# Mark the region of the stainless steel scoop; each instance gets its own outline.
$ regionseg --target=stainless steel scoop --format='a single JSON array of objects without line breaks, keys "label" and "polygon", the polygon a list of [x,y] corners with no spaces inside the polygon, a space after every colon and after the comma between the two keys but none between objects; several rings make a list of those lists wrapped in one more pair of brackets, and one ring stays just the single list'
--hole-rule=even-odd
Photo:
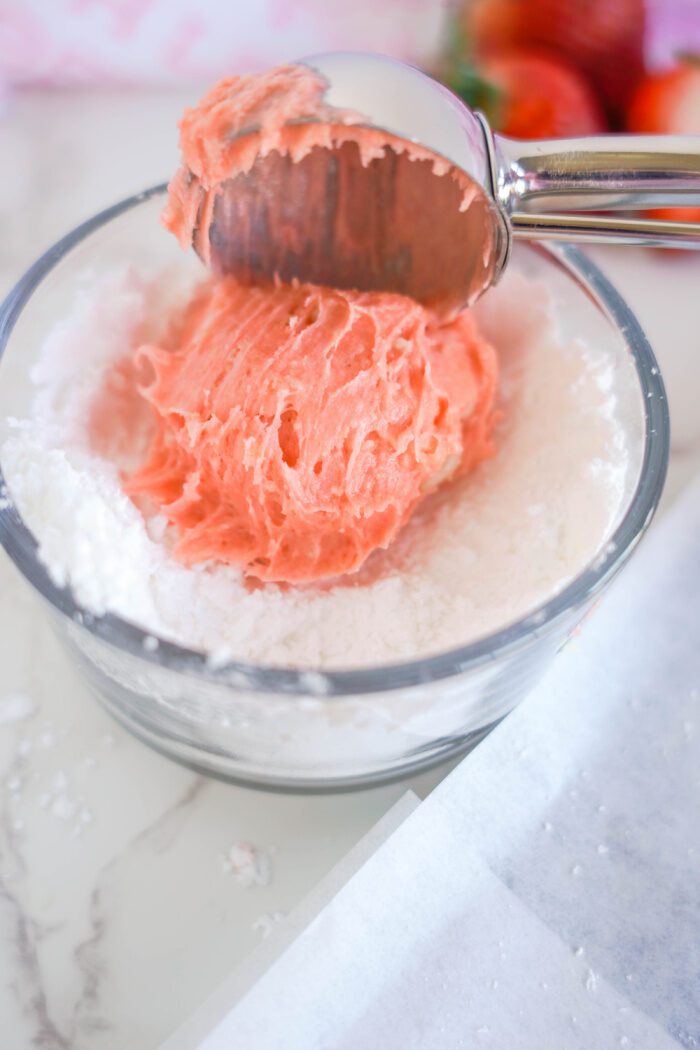
[{"label": "stainless steel scoop", "polygon": [[[381,129],[402,140],[421,146],[448,163],[453,174],[437,174],[431,161],[411,159],[408,153],[387,150],[384,156],[363,166],[356,144],[346,143],[335,150],[316,148],[298,163],[274,151],[256,161],[250,173],[228,180],[217,200],[210,229],[211,260],[215,268],[251,282],[279,277],[336,286],[399,291],[445,312],[468,304],[501,276],[513,237],[700,248],[700,223],[661,221],[616,213],[675,205],[700,205],[700,136],[646,136],[614,135],[566,140],[518,141],[493,134],[482,115],[472,113],[454,94],[417,69],[381,56],[358,53],[330,53],[303,60],[329,83],[325,99],[331,106],[363,114],[362,126]],[[460,211],[461,202],[465,175],[474,193],[470,207]]]}]

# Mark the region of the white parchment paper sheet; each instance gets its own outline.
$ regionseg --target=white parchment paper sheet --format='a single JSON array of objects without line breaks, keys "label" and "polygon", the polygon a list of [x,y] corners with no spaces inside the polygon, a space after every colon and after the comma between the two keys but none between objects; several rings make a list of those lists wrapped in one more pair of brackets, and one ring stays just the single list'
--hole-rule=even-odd
[{"label": "white parchment paper sheet", "polygon": [[483,1047],[526,1050],[700,1047],[700,481],[656,530],[579,637],[570,644],[534,695],[489,736],[391,836],[198,1045],[206,1050],[237,1048],[300,1050]]}]

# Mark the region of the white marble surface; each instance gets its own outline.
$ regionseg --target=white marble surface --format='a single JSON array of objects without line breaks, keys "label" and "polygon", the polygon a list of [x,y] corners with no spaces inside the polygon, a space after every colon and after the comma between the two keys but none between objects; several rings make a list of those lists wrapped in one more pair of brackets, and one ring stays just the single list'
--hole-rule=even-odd
[{"label": "white marble surface", "polygon": [[[39,604],[4,556],[0,558],[0,1044],[6,1050],[39,1047],[48,1050],[145,1050],[153,1047],[188,1015],[261,938],[257,918],[290,909],[405,790],[405,784],[349,795],[310,798],[258,793],[200,778],[152,753],[113,724],[79,683],[43,619]],[[184,102],[197,96],[195,90],[174,92],[28,93],[10,100],[0,114],[0,293],[58,236],[99,208],[168,176],[176,157],[174,122]],[[665,258],[640,252],[598,250],[595,257],[612,274],[646,326],[668,382],[674,423],[673,454],[667,500],[674,496],[700,466],[700,330],[696,324],[700,258]],[[238,840],[273,850],[269,885],[244,887],[222,865],[222,855]],[[442,775],[439,771],[410,782],[420,796]],[[24,709],[7,702],[15,694],[25,698],[25,718],[7,720]]]}]

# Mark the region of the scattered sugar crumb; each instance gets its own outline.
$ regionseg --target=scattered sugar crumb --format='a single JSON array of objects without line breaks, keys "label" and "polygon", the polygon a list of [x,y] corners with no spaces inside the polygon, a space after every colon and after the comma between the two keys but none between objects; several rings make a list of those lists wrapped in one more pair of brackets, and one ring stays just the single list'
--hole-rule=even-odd
[{"label": "scattered sugar crumb", "polygon": [[580,864],[575,864],[571,869],[572,876],[577,877],[581,874],[583,870]]},{"label": "scattered sugar crumb", "polygon": [[27,720],[34,716],[37,710],[37,706],[31,698],[25,694],[21,693],[12,693],[0,699],[0,725],[6,725],[13,724]]},{"label": "scattered sugar crumb", "polygon": [[59,819],[65,821],[69,821],[74,818],[78,810],[78,803],[63,792],[55,798],[51,806],[50,812]]},{"label": "scattered sugar crumb", "polygon": [[578,946],[574,951],[574,955],[578,957],[582,956],[584,953],[584,949],[582,946]]},{"label": "scattered sugar crumb", "polygon": [[274,912],[263,913],[254,920],[251,927],[256,932],[260,932],[263,939],[270,935],[273,929],[284,917],[284,913],[279,911],[272,911]]},{"label": "scattered sugar crumb", "polygon": [[17,747],[17,751],[18,755],[22,757],[26,757],[30,753],[32,749],[32,745],[31,741],[27,739],[22,739],[19,743]]},{"label": "scattered sugar crumb", "polygon": [[52,778],[48,790],[44,791],[39,795],[38,802],[40,808],[46,810],[56,819],[71,826],[72,833],[74,837],[81,834],[84,828],[93,821],[93,816],[84,799],[75,793],[71,785],[71,779],[64,769],[58,769]]},{"label": "scattered sugar crumb", "polygon": [[605,855],[609,853],[609,847],[603,843],[599,843],[597,847],[597,853],[600,855]]},{"label": "scattered sugar crumb", "polygon": [[272,877],[272,863],[271,852],[254,846],[246,842],[240,841],[232,844],[227,852],[222,858],[222,869],[224,873],[232,876],[237,884],[245,888],[268,885]]},{"label": "scattered sugar crumb", "polygon": [[550,832],[553,830],[553,826],[551,822],[547,821],[544,821],[542,825],[542,829],[546,832]]},{"label": "scattered sugar crumb", "polygon": [[592,993],[596,991],[598,986],[598,979],[596,975],[593,970],[589,969],[585,981],[585,987],[587,991]]},{"label": "scattered sugar crumb", "polygon": [[154,652],[158,649],[159,643],[157,638],[151,635],[147,635],[143,638],[142,645],[143,649],[148,652]]}]

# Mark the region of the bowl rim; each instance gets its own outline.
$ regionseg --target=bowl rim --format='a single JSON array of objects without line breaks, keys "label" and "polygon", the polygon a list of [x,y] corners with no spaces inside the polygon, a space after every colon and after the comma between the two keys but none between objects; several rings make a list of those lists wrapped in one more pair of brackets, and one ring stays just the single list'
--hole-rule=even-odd
[{"label": "bowl rim", "polygon": [[[668,463],[670,437],[669,414],[664,385],[653,351],[637,319],[613,285],[587,256],[571,245],[553,242],[530,245],[557,263],[590,298],[621,336],[632,358],[642,394],[645,419],[644,453],[637,485],[624,514],[603,550],[560,592],[519,619],[494,632],[457,648],[407,661],[349,669],[299,669],[232,659],[219,664],[210,654],[173,643],[114,614],[95,615],[76,602],[70,587],[57,586],[39,557],[38,544],[15,507],[0,467],[0,542],[25,578],[56,610],[104,642],[161,668],[247,691],[293,696],[315,695],[340,698],[414,687],[462,674],[517,652],[574,610],[590,603],[629,557],[651,522],[662,492]],[[0,359],[23,309],[46,276],[83,240],[122,214],[166,192],[168,184],[160,183],[106,208],[76,227],[40,256],[13,287],[0,307]]]}]

